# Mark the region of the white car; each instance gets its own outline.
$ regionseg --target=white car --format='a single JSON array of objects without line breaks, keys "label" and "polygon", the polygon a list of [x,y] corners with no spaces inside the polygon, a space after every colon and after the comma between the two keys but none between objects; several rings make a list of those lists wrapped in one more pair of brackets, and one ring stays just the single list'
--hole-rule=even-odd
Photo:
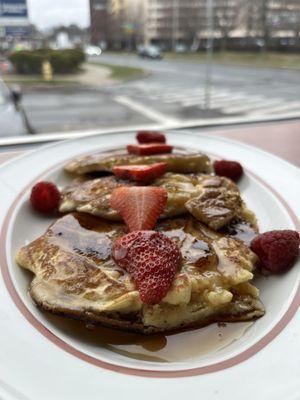
[{"label": "white car", "polygon": [[84,49],[86,55],[91,56],[98,56],[102,54],[102,51],[100,47],[92,45],[90,45],[86,47],[85,50]]}]

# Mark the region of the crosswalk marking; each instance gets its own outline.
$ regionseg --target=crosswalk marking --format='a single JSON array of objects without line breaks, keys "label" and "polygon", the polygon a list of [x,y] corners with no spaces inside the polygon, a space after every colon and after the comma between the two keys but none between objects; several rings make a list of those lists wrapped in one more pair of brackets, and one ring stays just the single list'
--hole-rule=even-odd
[{"label": "crosswalk marking", "polygon": [[[288,104],[281,102],[281,104],[277,106],[271,107],[273,108],[268,108],[268,113],[272,114],[284,111],[299,111],[300,114],[300,102],[296,101],[292,101],[294,102],[289,102]],[[265,110],[264,109],[263,106],[260,110],[261,111]]]},{"label": "crosswalk marking", "polygon": [[[300,101],[290,100],[278,97],[274,98],[267,95],[248,92],[243,88],[228,88],[213,86],[211,93],[211,109],[215,109],[223,113],[226,118],[236,114],[256,116],[278,114],[287,114],[299,112],[300,117]],[[205,89],[203,85],[195,87],[183,87],[180,83],[169,85],[162,83],[154,83],[145,81],[143,82],[135,82],[128,84],[115,87],[119,95],[124,95],[145,105],[147,101],[152,102],[153,108],[159,109],[160,104],[165,105],[185,108],[192,107],[203,110],[204,106]]]},{"label": "crosswalk marking", "polygon": [[240,102],[240,104],[236,105],[229,104],[229,105],[230,106],[226,107],[226,112],[227,114],[234,113],[239,113],[253,111],[260,110],[266,108],[270,108],[271,106],[275,106],[282,103],[282,99],[272,99],[268,101],[267,102],[265,98],[259,97],[261,98],[255,97],[257,98],[252,98],[248,99],[244,102]]}]

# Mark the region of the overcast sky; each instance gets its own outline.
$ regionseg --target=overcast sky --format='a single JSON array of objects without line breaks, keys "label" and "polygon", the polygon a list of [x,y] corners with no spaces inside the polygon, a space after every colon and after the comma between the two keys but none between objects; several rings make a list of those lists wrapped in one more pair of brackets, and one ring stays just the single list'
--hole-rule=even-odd
[{"label": "overcast sky", "polygon": [[36,25],[41,29],[43,29],[63,24],[64,25],[68,25],[72,23],[76,23],[82,27],[88,27],[90,19],[89,8],[89,0],[27,0],[30,21]]}]

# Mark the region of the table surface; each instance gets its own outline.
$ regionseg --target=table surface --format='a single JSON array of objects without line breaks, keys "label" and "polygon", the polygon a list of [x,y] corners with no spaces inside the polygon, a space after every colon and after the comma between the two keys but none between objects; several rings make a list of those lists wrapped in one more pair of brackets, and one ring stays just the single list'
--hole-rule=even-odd
[{"label": "table surface", "polygon": [[[225,137],[246,143],[267,151],[284,159],[300,167],[300,120],[295,120],[293,121],[289,121],[255,125],[257,126],[248,125],[210,129],[199,129],[199,132],[204,132],[213,135]],[[15,150],[0,153],[0,164],[16,156],[28,151],[21,147]]]}]

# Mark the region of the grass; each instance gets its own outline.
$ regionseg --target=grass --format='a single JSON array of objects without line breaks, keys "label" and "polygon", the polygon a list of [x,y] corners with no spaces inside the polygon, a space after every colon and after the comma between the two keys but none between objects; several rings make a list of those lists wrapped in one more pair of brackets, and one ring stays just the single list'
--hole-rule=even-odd
[{"label": "grass", "polygon": [[88,63],[99,67],[103,67],[107,68],[111,70],[111,77],[112,79],[121,80],[126,80],[138,78],[146,75],[146,71],[140,68],[123,66],[122,66],[105,63],[100,63],[91,61]]},{"label": "grass", "polygon": [[3,79],[6,84],[11,85],[16,84],[24,86],[58,86],[75,85],[77,84],[76,80],[70,80],[64,79],[60,77],[54,77],[52,81],[45,81],[41,76],[37,75],[31,75],[27,76],[19,75],[3,75]]},{"label": "grass", "polygon": [[[250,52],[218,52],[213,55],[213,62],[217,64],[239,65],[257,67],[280,68],[287,68],[300,70],[300,54],[289,54],[270,52],[262,52],[258,53]],[[200,53],[189,53],[183,54],[169,53],[165,53],[165,58],[171,60],[181,60],[205,62],[206,58],[205,51]]]},{"label": "grass", "polygon": [[[15,74],[16,75],[4,75],[4,80],[8,85],[17,84],[24,86],[55,86],[53,87],[64,86],[79,85],[83,82],[80,81],[80,75],[84,74],[84,69],[75,74],[69,75],[54,75],[53,80],[48,82],[44,80],[42,76],[38,75],[27,75],[27,76]],[[95,66],[108,68],[111,72],[110,78],[121,81],[123,81],[142,77],[146,75],[146,73],[143,69],[139,68],[130,67],[124,66],[120,66],[104,63],[91,62],[87,63]]]}]

